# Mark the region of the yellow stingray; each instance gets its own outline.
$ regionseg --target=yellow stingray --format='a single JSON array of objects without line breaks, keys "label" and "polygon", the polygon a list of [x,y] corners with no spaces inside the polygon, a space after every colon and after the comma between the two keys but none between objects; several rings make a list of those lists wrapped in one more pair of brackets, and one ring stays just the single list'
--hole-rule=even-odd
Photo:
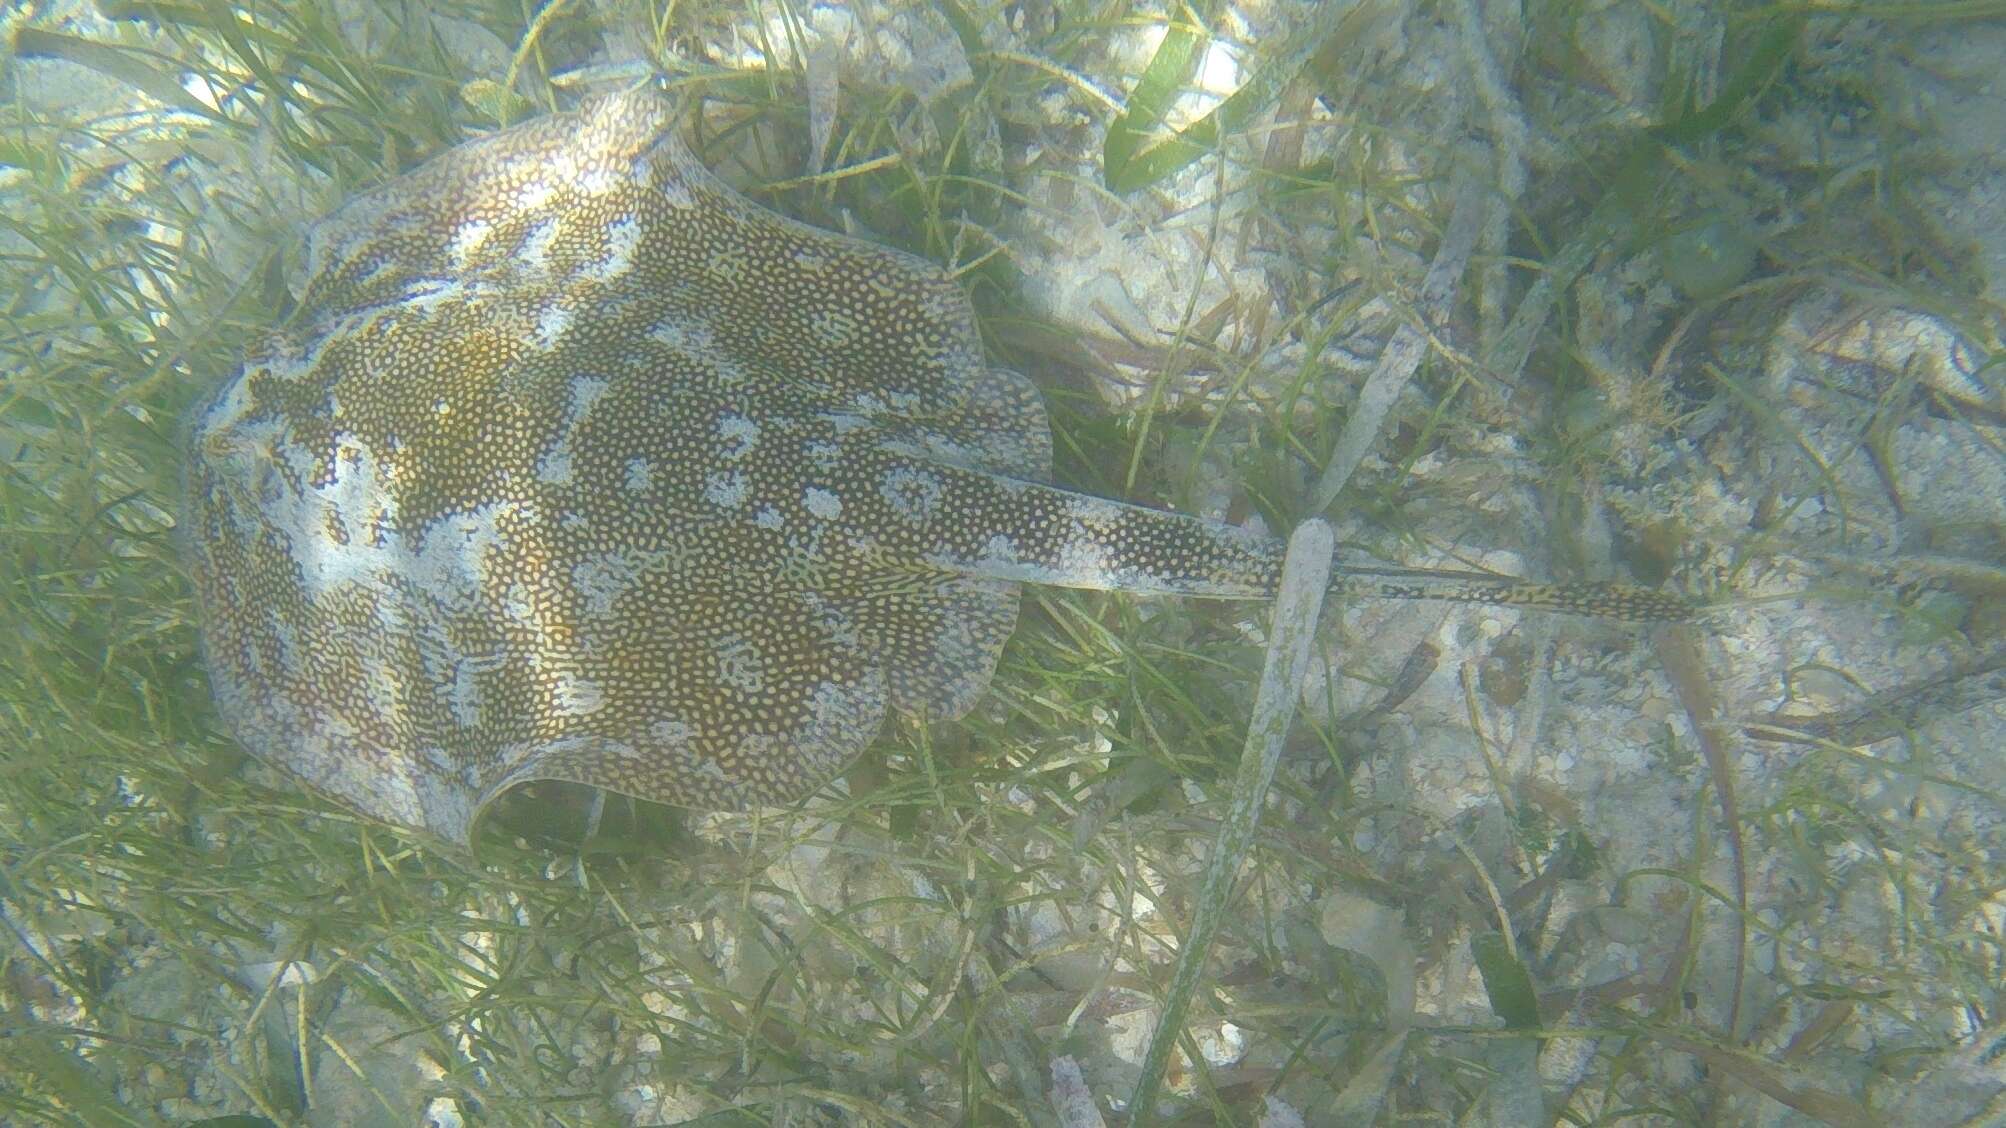
[{"label": "yellow stingray", "polygon": [[[1019,582],[1232,598],[1268,598],[1278,582],[1282,542],[1220,524],[1049,487],[1050,437],[1038,393],[1022,376],[986,365],[967,298],[939,267],[898,251],[814,229],[754,206],[708,174],[674,136],[670,102],[638,89],[472,141],[343,206],[308,233],[308,289],[294,326],[266,337],[191,422],[184,526],[216,699],[226,724],[249,750],[368,815],[463,842],[492,798],[527,780],[565,780],[673,804],[717,810],[791,801],[822,785],[876,735],[889,708],[940,719],[963,715],[984,691],[1015,618]],[[1371,594],[1519,604],[1650,618],[1684,616],[1679,600],[1628,588],[1374,581]]]}]

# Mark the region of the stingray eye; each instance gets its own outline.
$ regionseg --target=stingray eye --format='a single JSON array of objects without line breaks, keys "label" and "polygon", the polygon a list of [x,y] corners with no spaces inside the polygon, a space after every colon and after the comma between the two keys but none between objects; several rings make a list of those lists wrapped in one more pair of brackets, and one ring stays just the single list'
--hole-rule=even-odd
[{"label": "stingray eye", "polygon": [[260,507],[269,508],[279,502],[284,489],[283,479],[271,451],[267,448],[263,450],[252,449],[250,456],[254,463],[253,477],[256,502]]}]

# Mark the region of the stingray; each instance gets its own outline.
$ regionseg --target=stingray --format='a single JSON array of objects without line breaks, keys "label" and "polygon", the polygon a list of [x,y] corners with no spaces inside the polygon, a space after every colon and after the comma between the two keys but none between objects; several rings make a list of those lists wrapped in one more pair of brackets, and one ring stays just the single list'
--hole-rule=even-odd
[{"label": "stingray", "polygon": [[[943,269],[906,253],[809,227],[751,204],[701,167],[675,136],[672,103],[646,89],[613,95],[464,144],[343,206],[308,230],[304,297],[290,324],[265,336],[190,421],[183,528],[215,698],[224,724],[248,750],[366,815],[464,843],[492,799],[527,781],[566,781],[689,808],[730,809],[791,802],[822,786],[877,735],[889,710],[938,720],[963,716],[985,690],[1015,620],[1020,583],[1233,599],[1271,598],[1279,581],[1283,542],[1236,527],[1052,487],[1050,434],[1039,394],[1022,375],[987,365],[968,299]],[[1379,595],[1481,601],[1651,618],[1684,616],[1680,600],[1635,588],[1359,579],[1337,581]]]}]

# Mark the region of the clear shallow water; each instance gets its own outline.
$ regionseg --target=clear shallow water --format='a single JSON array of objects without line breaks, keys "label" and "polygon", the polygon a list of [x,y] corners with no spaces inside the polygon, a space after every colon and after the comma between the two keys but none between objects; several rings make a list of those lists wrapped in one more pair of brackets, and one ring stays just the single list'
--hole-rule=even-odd
[{"label": "clear shallow water", "polygon": [[[476,78],[500,78],[522,28],[439,20],[445,65],[397,14],[360,9],[331,40],[299,21],[275,29],[368,77],[348,85],[305,63],[300,103],[351,107],[274,126],[249,100],[180,80],[200,109],[150,107],[76,58],[20,62],[10,76],[32,140],[64,143],[65,164],[11,163],[21,299],[9,349],[13,592],[23,656],[8,669],[10,918],[20,945],[11,993],[102,1086],[78,1083],[44,1056],[10,1078],[37,1100],[190,1118],[230,1111],[352,1122],[457,1097],[504,1123],[562,1106],[584,1120],[669,1120],[723,1103],[795,1102],[840,1120],[1036,1106],[1063,1050],[1102,1101],[1128,1093],[1246,721],[1263,615],[1202,604],[1041,600],[1005,654],[996,687],[965,725],[890,732],[841,791],[793,814],[687,820],[607,811],[599,853],[500,839],[479,863],[358,824],[272,772],[236,763],[210,709],[172,542],[174,419],[289,302],[273,247],[348,194],[479,128]],[[1342,543],[1411,564],[1472,562],[1524,575],[1665,562],[1686,589],[1778,594],[1893,561],[1951,581],[1905,610],[1868,571],[1860,590],[1746,608],[1711,624],[1702,655],[1725,712],[1830,711],[1984,651],[1991,597],[1948,565],[1985,566],[2000,463],[1986,423],[1941,402],[1977,346],[1952,298],[1991,286],[1984,163],[1926,176],[1928,145],[1985,158],[1987,102],[1944,88],[1990,33],[1812,27],[1791,49],[1829,76],[1871,72],[1882,99],[1846,103],[1838,78],[1793,77],[1757,115],[1668,162],[1646,233],[1737,217],[1764,240],[1747,292],[1719,305],[1661,260],[1684,243],[1613,251],[1582,222],[1621,149],[1601,138],[1659,105],[1669,57],[1724,79],[1742,55],[1712,56],[1713,14],[1694,7],[1665,24],[1619,10],[1520,30],[1530,52],[1484,36],[1531,132],[1520,150],[1486,157],[1541,239],[1501,218],[1511,254],[1557,263],[1577,240],[1589,250],[1521,376],[1449,397],[1454,364],[1431,362],[1337,518]],[[1459,1031],[1504,1021],[1474,955],[1504,909],[1548,1022],[1585,1030],[1540,1055],[1548,1093],[1590,1110],[1610,1076],[1625,1100],[1754,1123],[1780,1114],[1764,1097],[1690,1090],[1730,1009],[1733,871],[1720,840],[1714,777],[1650,640],[1624,629],[1376,604],[1333,611],[1305,709],[1312,724],[1369,710],[1424,640],[1440,650],[1434,675],[1363,727],[1302,730],[1208,983],[1227,1010],[1195,1019],[1195,1043],[1232,1094],[1266,1089],[1297,1111],[1339,1107],[1322,1078],[1360,1079],[1389,1014],[1412,1014],[1395,1107],[1462,1107],[1456,1062],[1491,1046]],[[1101,492],[1279,524],[1308,469],[1275,449],[1325,450],[1429,262],[1448,202],[1440,137],[1509,136],[1455,27],[1396,18],[1270,128],[1129,197],[1100,191],[1106,129],[1162,41],[1141,13],[1133,31],[1060,19],[980,23],[999,58],[970,57],[947,20],[861,11],[814,34],[853,34],[827,168],[894,163],[762,198],[808,220],[863,228],[963,268],[999,347],[1034,374],[1056,418],[1061,476]],[[1898,1121],[1904,1104],[1986,1076],[1957,1053],[1995,982],[1981,938],[1996,926],[1998,705],[1986,704],[1860,754],[1751,743],[1731,745],[1755,926],[1740,1020],[1751,1060]],[[795,104],[717,79],[705,158],[741,184],[798,176],[805,144]],[[257,80],[224,42],[45,12],[35,27],[97,43],[138,36],[180,66]],[[1502,335],[1533,280],[1477,255],[1451,330],[1465,354]],[[1309,17],[1290,11],[1224,16],[1205,55],[1256,59]],[[555,20],[544,49],[597,58],[593,28]],[[1848,171],[1917,167],[1898,205]],[[1526,1098],[1524,1061],[1479,1098],[1505,1109]],[[1876,31],[1941,66],[1887,69]],[[1611,1038],[1610,1025],[1671,1015],[1658,1039]],[[397,1111],[374,1110],[337,1044]],[[1878,1063],[1920,1045],[1921,1079]],[[973,1088],[956,1063],[969,1052],[991,1068]],[[688,30],[741,53],[755,36]],[[1583,156],[1557,161],[1538,141],[1556,135]]]}]

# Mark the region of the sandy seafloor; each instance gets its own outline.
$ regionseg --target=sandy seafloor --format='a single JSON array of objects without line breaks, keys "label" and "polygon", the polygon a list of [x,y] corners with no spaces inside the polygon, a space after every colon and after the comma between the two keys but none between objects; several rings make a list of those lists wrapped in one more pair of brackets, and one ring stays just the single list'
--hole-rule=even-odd
[{"label": "sandy seafloor", "polygon": [[[1728,576],[1744,603],[1709,616],[1699,646],[1727,717],[1827,712],[1999,647],[1998,545],[2006,542],[2006,380],[1941,308],[1861,298],[1860,287],[1813,284],[1752,314],[1739,377],[1774,427],[1738,425],[1715,395],[1678,429],[1616,420],[1588,514],[1563,535],[1608,575],[1616,542],[1660,516],[1681,523],[1674,585],[1705,592]],[[1696,840],[1710,841],[1702,875],[1721,891],[1732,888],[1709,769],[1645,630],[1491,609],[1367,602],[1329,610],[1305,707],[1322,720],[1370,705],[1420,642],[1440,648],[1435,674],[1366,734],[1354,789],[1386,810],[1345,846],[1388,883],[1370,890],[1305,883],[1296,894],[1326,944],[1374,962],[1387,985],[1389,1009],[1415,1023],[1496,1024],[1468,947],[1468,926],[1421,895],[1388,905],[1385,889],[1427,889],[1462,850],[1498,873],[1525,877],[1494,778],[1502,772],[1516,801],[1553,809],[1597,845],[1596,871],[1546,891],[1544,988],[1657,976],[1691,904],[1650,889],[1619,897],[1615,876],[1690,866]],[[1905,913],[1937,920],[1949,945],[1999,945],[2006,900],[1910,905],[1885,882],[1889,853],[1942,851],[1991,869],[1973,885],[1996,890],[2006,869],[2006,705],[1995,698],[1859,751],[1896,768],[1806,771],[1807,748],[1725,735],[1740,808],[1773,819],[1803,787],[1908,837],[1839,846],[1812,880],[1801,857],[1750,831],[1748,902],[1791,942],[1751,941],[1740,1036],[1751,1055],[1787,1062],[1791,1082],[1868,1102],[1898,1124],[2002,1123],[2000,1061],[1941,1054],[1907,1076],[1868,1068],[1922,1028],[1949,1045],[1984,1044],[2002,1029],[1961,982],[1860,1006],[1835,1038],[1797,1041],[1822,1013],[1820,997],[1781,986],[1838,983],[1870,995],[1878,968],[1898,958],[1925,984],[1940,950],[1902,943]],[[1375,292],[1416,286],[1426,262],[1347,225],[1279,232],[1249,204],[1244,161],[1206,161],[1126,198],[1090,191],[1109,110],[1097,97],[1054,81],[1041,145],[986,139],[1022,203],[999,227],[1032,305],[1095,359],[1072,373],[1112,411],[1132,410],[1191,311],[1233,310],[1219,344],[1290,315],[1295,281],[1365,288],[1351,325],[1314,361],[1320,397],[1340,404],[1366,376],[1404,306]],[[1374,121],[1375,170],[1422,172],[1439,160],[1428,139],[1451,131],[1498,138],[1531,121],[1512,161],[1475,142],[1519,207],[1547,207],[1571,137],[1647,121],[1656,104],[1654,59],[1672,33],[1636,6],[1589,5],[1575,43],[1592,89],[1534,74],[1505,105],[1485,99],[1449,10],[1385,20],[1367,54],[1404,120]],[[1801,67],[1857,67],[1876,84],[1879,130],[1929,129],[1928,158],[1903,171],[1905,193],[1969,256],[1995,334],[2006,279],[2006,93],[1996,78],[2006,27],[1983,23],[1899,30],[1904,50],[1882,51],[1876,24],[1833,21],[1808,33]],[[1531,575],[1553,568],[1554,514],[1517,422],[1538,414],[1492,388],[1454,444],[1408,470],[1426,488],[1472,500],[1407,514],[1433,542],[1459,549],[1462,562]],[[1655,351],[1690,307],[1649,253],[1597,256],[1571,296],[1575,349],[1605,378],[1598,399],[1618,417],[1665,375]],[[905,84],[922,103],[970,81],[969,61],[940,17],[863,3],[816,5],[805,20],[810,63],[824,89]],[[166,139],[187,123],[129,87],[60,58],[17,58],[8,63],[6,98],[40,116],[90,122],[126,112]],[[1714,170],[1756,202],[1740,221],[1759,237],[1788,241],[1802,210],[1765,175],[1822,145],[1852,145],[1869,166],[1894,142],[1786,115],[1761,127],[1761,168]],[[1097,1113],[1118,1113],[1154,1012],[1144,1007],[1083,1024],[1064,1049]],[[1317,13],[1281,3],[1222,12],[1186,112],[1199,115],[1242,82],[1249,43],[1277,42]],[[1994,574],[1956,592],[1959,630],[1919,637],[1870,571],[1920,557]],[[601,1033],[630,1071],[600,1108],[631,1123],[673,1123],[715,1107],[695,1091],[633,1068],[647,1047],[616,1028]],[[235,1111],[225,1068],[201,1074],[109,1078],[132,1106],[172,1120]],[[1880,440],[1905,504],[1896,514],[1883,475],[1859,442],[1870,407],[1901,381],[1989,407],[1995,420],[1910,410]],[[1681,1052],[1652,1057],[1665,1082],[1725,1085],[1714,1124],[1815,1123]],[[1733,939],[1717,911],[1692,956],[1691,1019],[1717,1031],[1727,1018]],[[1107,34],[1085,83],[1118,104],[1161,35],[1141,20]],[[1194,503],[1242,519],[1231,466],[1252,422],[1243,403],[1227,406]],[[1224,1076],[1272,1063],[1276,1047],[1232,1022],[1209,1020],[1193,1031],[1208,1063]],[[470,22],[438,17],[435,23],[466,79],[501,76],[512,48]],[[1355,106],[1299,106],[1305,161],[1362,143]],[[1249,356],[1247,398],[1270,401],[1288,389],[1306,355],[1299,334]],[[87,38],[146,40],[144,28],[113,24],[86,6],[49,5],[7,18]],[[466,1119],[453,1101],[418,1099],[436,1070],[377,1074],[378,1089],[442,1125]],[[1201,418],[1222,401],[1214,369],[1198,364],[1160,388],[1166,407]],[[1032,909],[1009,922],[1024,951],[1075,940],[1091,919]],[[1399,547],[1408,566],[1459,564],[1403,545],[1341,505],[1330,516],[1343,543]],[[822,902],[824,852],[804,845],[773,868],[768,880]],[[1564,1092],[1591,1068],[1586,1039],[1551,1045],[1537,1067],[1550,1092]],[[125,1004],[179,997],[169,958],[134,963]],[[369,1104],[329,1071],[310,1123],[341,1123]],[[749,16],[708,43],[716,62],[763,65]],[[365,43],[413,15],[337,4],[346,33]],[[1027,50],[1029,4],[983,24],[993,51]],[[1696,42],[1724,34],[1716,14],[1676,3],[1664,15]],[[1752,602],[1843,578],[1849,562],[1866,568],[1865,592]],[[1476,695],[1489,758],[1473,734],[1463,669],[1514,687]],[[308,216],[331,206],[326,184],[272,182]],[[1048,980],[1089,995],[1099,969],[1053,960]],[[43,1022],[89,1026],[86,1010],[55,997],[35,1004]],[[61,945],[0,900],[16,927],[5,945]],[[1454,322],[1459,348],[1498,325],[1488,309]],[[1262,1123],[1324,1123],[1277,1094]],[[1057,1099],[1033,1119],[1091,1124],[1086,1108]],[[221,214],[209,233],[223,256],[248,253]],[[247,173],[228,155],[190,166],[206,177]],[[1447,205],[1434,186],[1405,197],[1439,219]],[[1391,443],[1378,444],[1360,473],[1390,474]],[[1492,51],[1509,51],[1510,21],[1494,12]],[[366,1043],[369,1016],[328,1017]],[[1737,570],[1736,548],[1760,540],[1757,563]],[[629,63],[636,52],[615,40],[600,61]],[[1917,781],[1914,764],[1969,791]],[[1262,614],[1245,609],[1243,631],[1262,637]],[[952,1110],[910,1107],[921,1123]]]}]

